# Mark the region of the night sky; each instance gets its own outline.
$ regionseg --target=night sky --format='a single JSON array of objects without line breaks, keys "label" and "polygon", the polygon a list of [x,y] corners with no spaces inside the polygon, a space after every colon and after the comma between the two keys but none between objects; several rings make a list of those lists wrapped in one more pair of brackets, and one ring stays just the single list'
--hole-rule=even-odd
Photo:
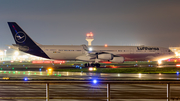
[{"label": "night sky", "polygon": [[10,45],[15,43],[9,28],[7,22],[17,22],[26,32],[33,40],[41,44],[46,45],[78,45],[87,44],[85,39],[86,33],[90,32],[94,32],[94,38],[93,45],[102,45],[106,44],[111,45],[132,45],[138,44],[152,46],[160,46],[164,47],[175,46],[177,47],[180,46],[180,0],[0,0],[0,49],[7,49],[6,45]]}]

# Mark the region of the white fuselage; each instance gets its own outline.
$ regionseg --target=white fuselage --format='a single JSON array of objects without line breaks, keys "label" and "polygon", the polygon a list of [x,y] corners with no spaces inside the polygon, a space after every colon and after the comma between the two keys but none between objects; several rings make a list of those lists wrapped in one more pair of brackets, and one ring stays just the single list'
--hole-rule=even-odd
[{"label": "white fuselage", "polygon": [[[172,52],[167,48],[160,47],[148,46],[110,46],[106,47],[102,46],[88,46],[92,48],[92,51],[105,52],[107,52],[114,55],[121,56],[125,58],[125,61],[145,61],[149,60],[152,61],[156,61],[170,58],[174,56],[174,53]],[[38,45],[48,56],[49,58],[57,60],[78,60],[77,57],[86,54],[86,52],[83,48],[82,46],[78,45]]]}]

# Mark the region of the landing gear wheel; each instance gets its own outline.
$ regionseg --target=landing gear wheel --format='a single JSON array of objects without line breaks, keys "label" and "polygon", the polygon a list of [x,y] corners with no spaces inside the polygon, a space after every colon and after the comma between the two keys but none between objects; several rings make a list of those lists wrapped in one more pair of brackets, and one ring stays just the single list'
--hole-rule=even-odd
[{"label": "landing gear wheel", "polygon": [[94,67],[96,65],[93,63],[92,62],[91,67]]},{"label": "landing gear wheel", "polygon": [[95,64],[96,67],[100,67],[100,64],[98,63]]},{"label": "landing gear wheel", "polygon": [[88,67],[88,64],[86,63],[83,65],[86,67]]}]

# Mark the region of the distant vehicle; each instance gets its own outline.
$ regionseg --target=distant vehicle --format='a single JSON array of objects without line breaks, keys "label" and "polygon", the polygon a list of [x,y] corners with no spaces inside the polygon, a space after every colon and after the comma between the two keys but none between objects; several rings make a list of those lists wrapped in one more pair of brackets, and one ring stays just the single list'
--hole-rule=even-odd
[{"label": "distant vehicle", "polygon": [[103,46],[96,46],[76,45],[43,45],[39,44],[34,41],[27,35],[25,31],[22,30],[16,22],[8,22],[8,24],[12,33],[14,39],[16,43],[10,46],[11,48],[16,49],[29,54],[49,59],[60,60],[77,60],[89,62],[84,65],[89,67],[92,66],[100,67],[99,61],[100,62],[105,62],[122,63],[125,61],[149,61],[147,60],[153,61],[157,61],[163,59],[167,59],[172,57],[175,55],[172,51],[167,48],[152,46]]}]

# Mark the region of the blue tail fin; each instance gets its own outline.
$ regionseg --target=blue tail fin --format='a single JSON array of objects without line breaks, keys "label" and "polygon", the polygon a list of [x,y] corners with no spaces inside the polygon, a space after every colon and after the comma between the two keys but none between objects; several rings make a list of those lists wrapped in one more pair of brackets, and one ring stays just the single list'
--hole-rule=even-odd
[{"label": "blue tail fin", "polygon": [[46,58],[49,58],[37,44],[26,34],[26,32],[21,29],[19,25],[15,22],[8,22],[8,24],[12,33],[12,34],[17,46],[19,47],[19,50],[30,54]]}]

